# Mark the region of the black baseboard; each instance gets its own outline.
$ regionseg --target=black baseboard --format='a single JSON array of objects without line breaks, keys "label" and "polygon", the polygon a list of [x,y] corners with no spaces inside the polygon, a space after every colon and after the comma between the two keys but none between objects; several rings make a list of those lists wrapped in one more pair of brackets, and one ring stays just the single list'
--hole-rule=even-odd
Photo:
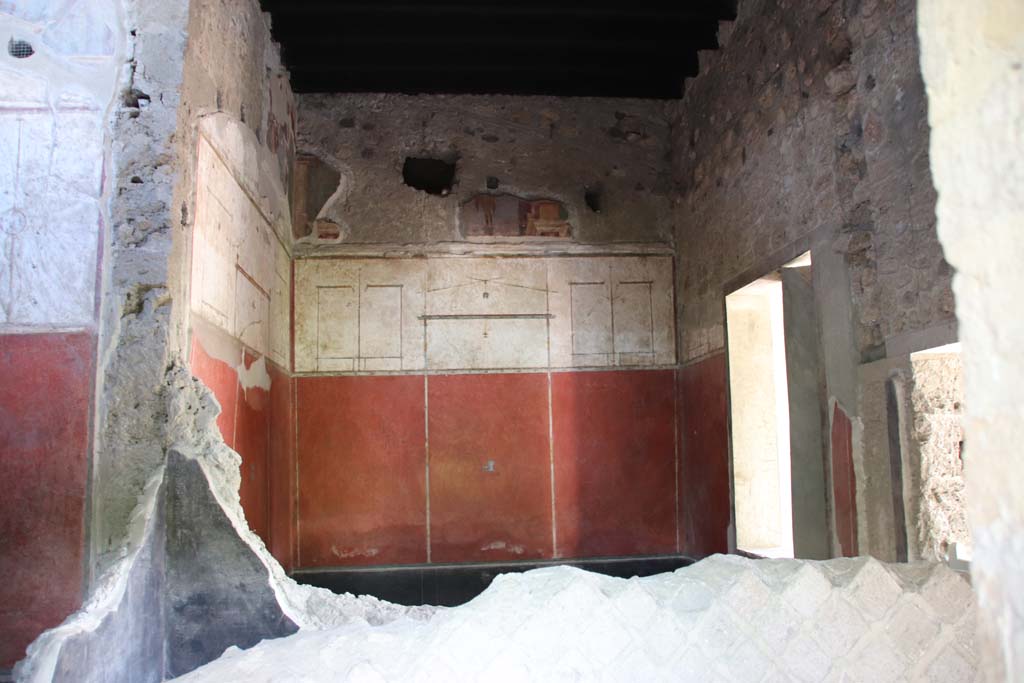
[{"label": "black baseboard", "polygon": [[324,568],[295,570],[292,575],[297,582],[326,588],[337,593],[351,593],[357,595],[369,595],[394,603],[406,605],[433,605],[454,606],[468,602],[485,590],[497,574],[526,571],[542,567],[568,565],[594,572],[624,578],[670,572],[693,563],[693,559],[683,556],[652,556],[646,557],[581,559],[511,563],[451,564],[370,567],[362,568]]}]

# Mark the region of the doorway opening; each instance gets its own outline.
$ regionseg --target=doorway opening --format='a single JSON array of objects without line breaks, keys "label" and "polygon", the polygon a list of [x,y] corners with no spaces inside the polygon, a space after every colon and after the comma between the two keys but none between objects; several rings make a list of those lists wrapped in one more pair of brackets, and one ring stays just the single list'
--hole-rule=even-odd
[{"label": "doorway opening", "polygon": [[811,267],[811,256],[809,252],[726,296],[734,517],[737,550],[760,556],[823,559],[830,556],[826,493],[824,420],[824,382]]}]

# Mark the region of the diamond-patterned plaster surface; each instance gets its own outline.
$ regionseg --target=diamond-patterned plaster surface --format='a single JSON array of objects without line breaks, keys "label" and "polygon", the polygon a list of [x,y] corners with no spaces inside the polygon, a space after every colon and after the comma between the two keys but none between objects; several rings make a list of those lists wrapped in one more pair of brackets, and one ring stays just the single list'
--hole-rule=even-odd
[{"label": "diamond-patterned plaster surface", "polygon": [[327,648],[321,633],[306,631],[241,652],[237,650],[179,680],[192,682],[234,680],[244,671],[246,681],[411,680],[438,681],[502,680],[687,681],[971,681],[977,678],[975,656],[969,642],[974,632],[950,621],[949,614],[973,614],[974,598],[965,581],[943,565],[884,565],[870,558],[824,562],[788,560],[758,561],[719,555],[669,574],[623,580],[561,566],[499,576],[483,595],[461,607],[438,611],[430,621],[402,620],[378,628],[358,621],[337,629]]}]

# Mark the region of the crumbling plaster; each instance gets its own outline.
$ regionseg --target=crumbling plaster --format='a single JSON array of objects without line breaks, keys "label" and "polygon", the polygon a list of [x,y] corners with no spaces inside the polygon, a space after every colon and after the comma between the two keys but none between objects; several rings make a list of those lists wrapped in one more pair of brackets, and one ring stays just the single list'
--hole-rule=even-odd
[{"label": "crumbling plaster", "polygon": [[907,428],[910,433],[910,456],[905,466],[910,472],[910,489],[918,494],[911,507],[911,527],[914,531],[912,542],[913,558],[944,560],[951,550],[950,545],[956,543],[965,551],[969,551],[971,540],[966,517],[967,503],[963,473],[963,366],[960,352],[921,352],[912,356],[913,386],[909,396],[910,408]]},{"label": "crumbling plaster", "polygon": [[[343,243],[405,243],[462,241],[456,220],[459,206],[478,193],[503,192],[530,198],[552,198],[565,203],[577,243],[637,242],[672,242],[670,199],[672,188],[667,157],[668,123],[663,102],[626,99],[484,96],[328,95],[299,96],[299,151],[317,155],[341,173],[341,185],[320,214],[341,227]],[[448,196],[431,195],[404,185],[401,171],[406,156],[443,158],[457,163],[455,185]],[[583,196],[588,188],[600,193],[600,213],[588,209]],[[487,188],[488,176],[499,179],[495,190]]]},{"label": "crumbling plaster", "polygon": [[938,229],[940,240],[956,273],[954,280],[963,349],[965,389],[966,476],[969,520],[973,539],[972,575],[981,615],[982,657],[989,680],[1019,680],[1024,673],[1024,478],[1020,444],[1024,443],[1024,362],[1019,351],[1024,345],[1024,319],[1018,314],[1024,285],[1024,240],[1020,239],[1024,218],[1024,160],[1024,5],[1017,0],[981,0],[967,4],[954,0],[921,0],[919,33],[922,46],[922,67],[928,90],[932,169],[938,191]]},{"label": "crumbling plaster", "polygon": [[204,127],[210,136],[221,137],[223,154],[242,163],[257,161],[260,175],[251,182],[254,192],[268,208],[282,234],[290,234],[286,195],[294,154],[294,106],[287,77],[271,39],[266,19],[255,1],[202,0],[170,3],[139,0],[127,4],[125,30],[130,39],[130,58],[113,127],[112,171],[116,187],[104,280],[100,366],[99,422],[93,480],[92,549],[97,559],[118,546],[138,492],[164,457],[166,402],[173,398],[165,382],[166,369],[187,350],[191,230],[195,214],[195,171],[200,123],[211,115],[219,115]]}]

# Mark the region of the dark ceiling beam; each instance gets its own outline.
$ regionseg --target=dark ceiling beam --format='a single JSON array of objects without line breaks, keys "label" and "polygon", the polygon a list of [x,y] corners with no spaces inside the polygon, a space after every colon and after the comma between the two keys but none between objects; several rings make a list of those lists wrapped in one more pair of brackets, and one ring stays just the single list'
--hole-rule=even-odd
[{"label": "dark ceiling beam", "polygon": [[402,78],[391,81],[378,79],[372,81],[355,79],[326,82],[313,80],[296,82],[295,91],[301,94],[326,93],[400,93],[412,95],[427,94],[447,95],[470,94],[495,94],[521,96],[588,97],[638,98],[651,99],[675,99],[682,95],[682,83],[650,80],[638,82],[634,79],[605,79],[598,83],[586,83],[566,81],[531,81],[527,83],[502,83],[500,88],[496,88],[493,80],[471,79],[460,79],[437,83],[419,83]]},{"label": "dark ceiling beam", "polygon": [[462,46],[468,47],[509,46],[515,47],[524,46],[533,48],[570,46],[607,52],[624,51],[637,52],[662,51],[669,47],[678,51],[688,49],[691,42],[714,43],[708,47],[717,47],[717,40],[714,32],[703,30],[694,30],[676,40],[654,40],[649,36],[607,38],[589,37],[570,37],[551,35],[539,35],[517,36],[506,32],[463,34],[425,34],[421,31],[417,33],[399,34],[392,32],[335,32],[331,33],[307,30],[282,32],[277,38],[294,47],[321,47],[368,46],[388,49],[410,47],[416,48]]},{"label": "dark ceiling beam", "polygon": [[263,7],[272,12],[273,36],[280,44],[295,92],[495,93],[582,96],[673,98],[681,95],[684,78],[697,72],[697,50],[717,48],[718,21],[735,17],[735,0],[682,0],[670,3],[645,0],[446,0],[439,4],[405,0],[262,0]]},{"label": "dark ceiling beam", "polygon": [[660,49],[643,52],[605,51],[564,46],[547,50],[533,50],[520,47],[501,49],[467,49],[456,47],[435,48],[426,50],[406,49],[386,50],[318,47],[305,46],[285,50],[284,57],[290,69],[311,65],[336,64],[343,68],[358,65],[402,66],[407,64],[417,67],[455,67],[467,63],[480,65],[511,66],[556,70],[565,65],[599,65],[603,64],[624,65],[639,69],[656,68],[662,63],[671,64],[691,57],[693,52],[674,46],[665,46]]},{"label": "dark ceiling beam", "polygon": [[624,21],[579,23],[539,22],[529,18],[496,21],[448,21],[431,19],[391,22],[381,20],[360,22],[290,18],[273,24],[273,35],[279,40],[286,36],[300,41],[309,36],[352,36],[367,40],[377,37],[393,40],[402,39],[426,41],[495,36],[507,39],[518,38],[522,40],[540,39],[544,40],[601,39],[612,41],[660,40],[684,42],[695,36],[716,36],[718,22],[674,22],[666,20],[655,22],[634,22]]},{"label": "dark ceiling beam", "polygon": [[550,2],[540,5],[530,5],[509,0],[501,4],[480,3],[466,4],[438,4],[425,2],[416,4],[323,2],[299,2],[284,0],[280,1],[266,1],[262,4],[275,18],[289,16],[314,16],[320,18],[328,16],[377,16],[386,17],[399,15],[436,17],[448,16],[511,17],[565,18],[575,20],[637,18],[658,20],[675,19],[732,19],[732,13],[721,8],[721,3],[711,2],[683,5],[677,2],[645,7],[642,3],[621,2],[603,6],[570,5],[562,3]]}]

